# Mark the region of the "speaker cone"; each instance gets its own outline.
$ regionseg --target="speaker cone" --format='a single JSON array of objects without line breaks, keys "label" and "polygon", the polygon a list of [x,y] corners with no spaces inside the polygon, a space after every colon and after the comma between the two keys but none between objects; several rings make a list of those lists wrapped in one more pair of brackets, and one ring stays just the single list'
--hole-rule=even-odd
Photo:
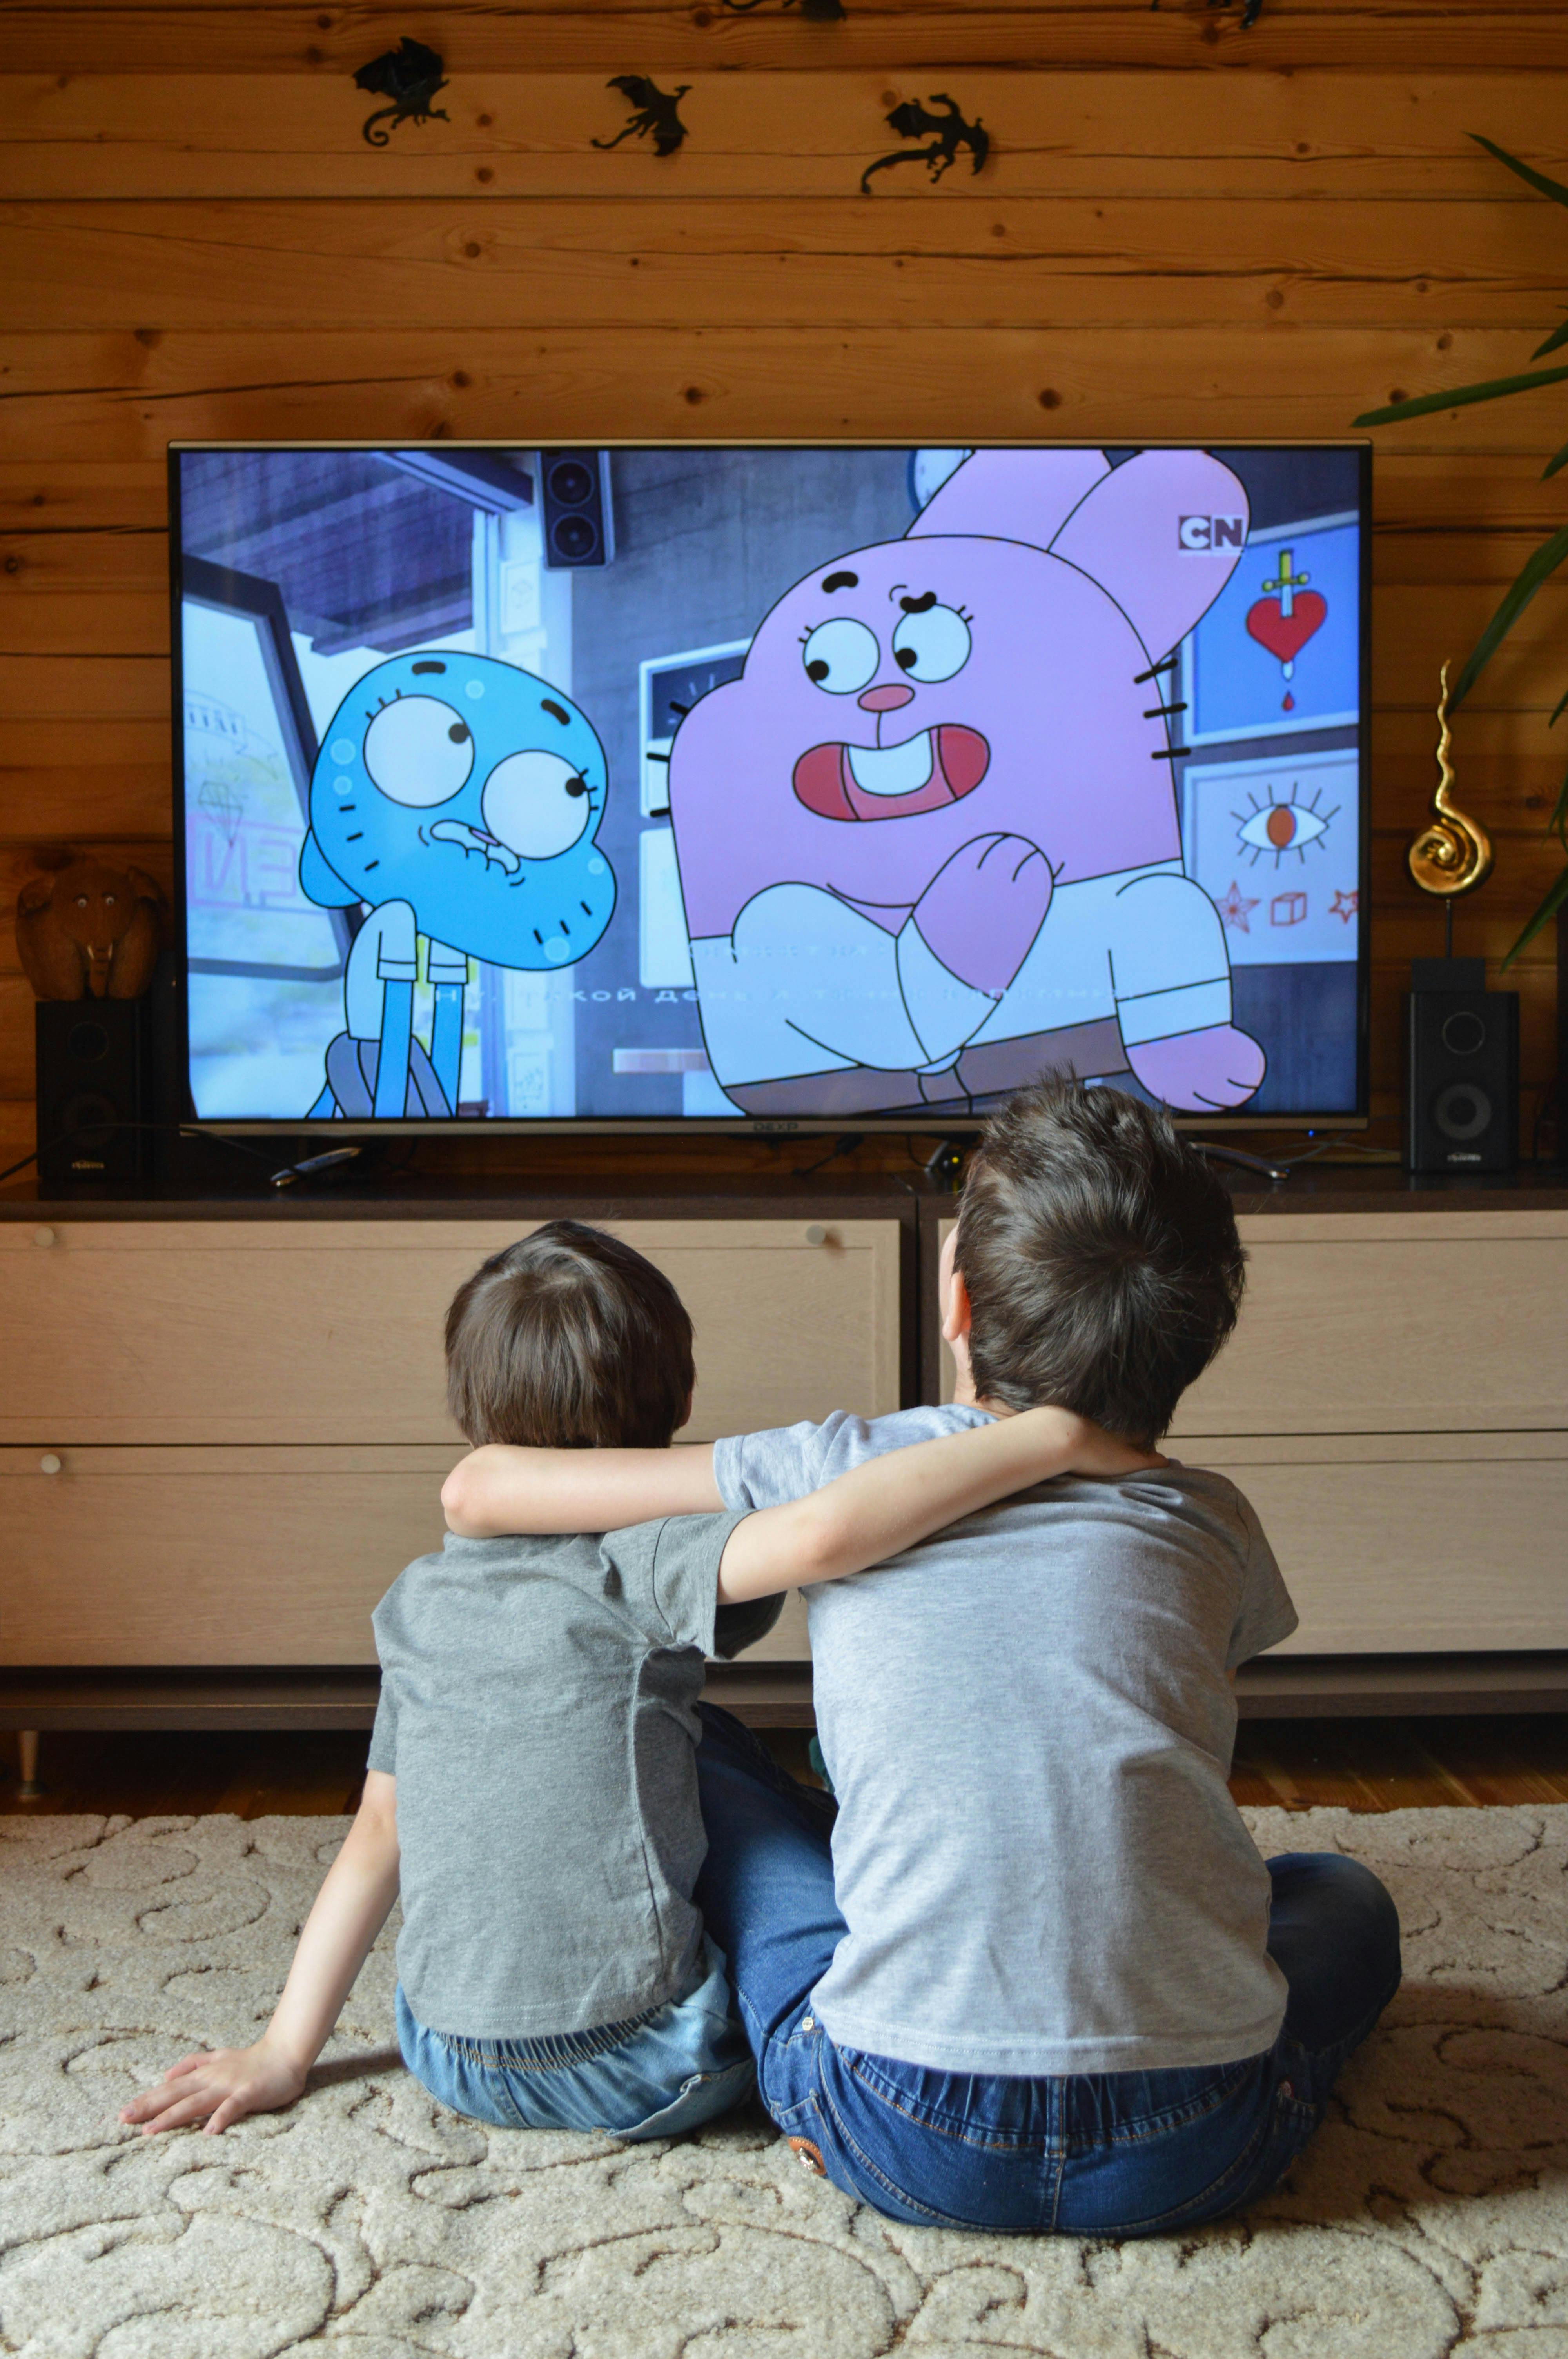
[{"label": "speaker cone", "polygon": [[1491,1101],[1482,1089],[1471,1082],[1453,1082],[1437,1093],[1432,1104],[1433,1120],[1439,1132],[1446,1138],[1458,1142],[1471,1141],[1485,1133],[1494,1117]]}]

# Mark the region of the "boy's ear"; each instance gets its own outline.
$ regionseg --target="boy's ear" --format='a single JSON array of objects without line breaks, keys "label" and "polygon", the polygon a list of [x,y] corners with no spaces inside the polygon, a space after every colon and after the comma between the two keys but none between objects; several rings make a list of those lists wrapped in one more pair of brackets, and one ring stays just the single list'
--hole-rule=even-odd
[{"label": "boy's ear", "polygon": [[938,1269],[938,1304],[942,1338],[950,1344],[968,1335],[972,1321],[966,1281],[956,1265],[957,1228],[949,1233],[943,1248]]}]

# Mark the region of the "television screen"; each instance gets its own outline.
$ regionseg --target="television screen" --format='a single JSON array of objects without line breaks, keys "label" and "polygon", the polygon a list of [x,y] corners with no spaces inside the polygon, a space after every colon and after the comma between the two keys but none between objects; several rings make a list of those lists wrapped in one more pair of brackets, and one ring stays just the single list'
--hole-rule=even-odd
[{"label": "television screen", "polygon": [[171,451],[179,804],[190,1110],[204,1122],[962,1126],[1042,1073],[1116,1083],[1204,1120],[1355,1118],[1364,1114],[1368,459],[1365,447],[181,447]]}]

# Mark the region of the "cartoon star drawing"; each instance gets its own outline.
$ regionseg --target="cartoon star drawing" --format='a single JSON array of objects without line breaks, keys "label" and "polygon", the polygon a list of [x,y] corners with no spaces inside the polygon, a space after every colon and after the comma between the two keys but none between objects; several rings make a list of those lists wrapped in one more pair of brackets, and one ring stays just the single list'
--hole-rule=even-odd
[{"label": "cartoon star drawing", "polygon": [[1358,890],[1344,891],[1336,888],[1331,903],[1329,913],[1339,918],[1347,924],[1357,915],[1358,908]]},{"label": "cartoon star drawing", "polygon": [[1259,906],[1259,900],[1242,896],[1238,882],[1233,880],[1225,897],[1216,904],[1224,924],[1228,928],[1250,934],[1249,913]]}]

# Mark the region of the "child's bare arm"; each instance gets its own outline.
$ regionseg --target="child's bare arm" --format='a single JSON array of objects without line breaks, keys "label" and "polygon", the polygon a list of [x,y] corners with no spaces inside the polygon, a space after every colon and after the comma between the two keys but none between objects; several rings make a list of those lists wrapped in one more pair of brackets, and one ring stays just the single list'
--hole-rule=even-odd
[{"label": "child's bare arm", "polygon": [[873,1457],[804,1498],[750,1515],[732,1533],[721,1558],[717,1594],[722,1604],[852,1574],[907,1549],[951,1522],[1026,1487],[1067,1472],[1108,1478],[1163,1463],[1159,1454],[1136,1449],[1065,1410],[1043,1408]]},{"label": "child's bare arm", "polygon": [[208,2133],[218,2133],[248,2114],[282,2108],[295,2102],[397,1896],[399,1869],[395,1778],[384,1772],[370,1771],[358,1814],[305,1924],[285,1988],[267,2030],[250,2049],[196,2052],[175,2064],[158,2085],[122,2109],[120,2120],[140,2125],[144,2135],[204,2121]]},{"label": "child's bare arm", "polygon": [[673,1515],[719,1511],[724,1505],[715,1483],[711,1444],[680,1444],[651,1450],[548,1450],[490,1443],[470,1453],[449,1475],[440,1494],[448,1525],[459,1536],[476,1538],[517,1532],[542,1534],[607,1530]]}]

